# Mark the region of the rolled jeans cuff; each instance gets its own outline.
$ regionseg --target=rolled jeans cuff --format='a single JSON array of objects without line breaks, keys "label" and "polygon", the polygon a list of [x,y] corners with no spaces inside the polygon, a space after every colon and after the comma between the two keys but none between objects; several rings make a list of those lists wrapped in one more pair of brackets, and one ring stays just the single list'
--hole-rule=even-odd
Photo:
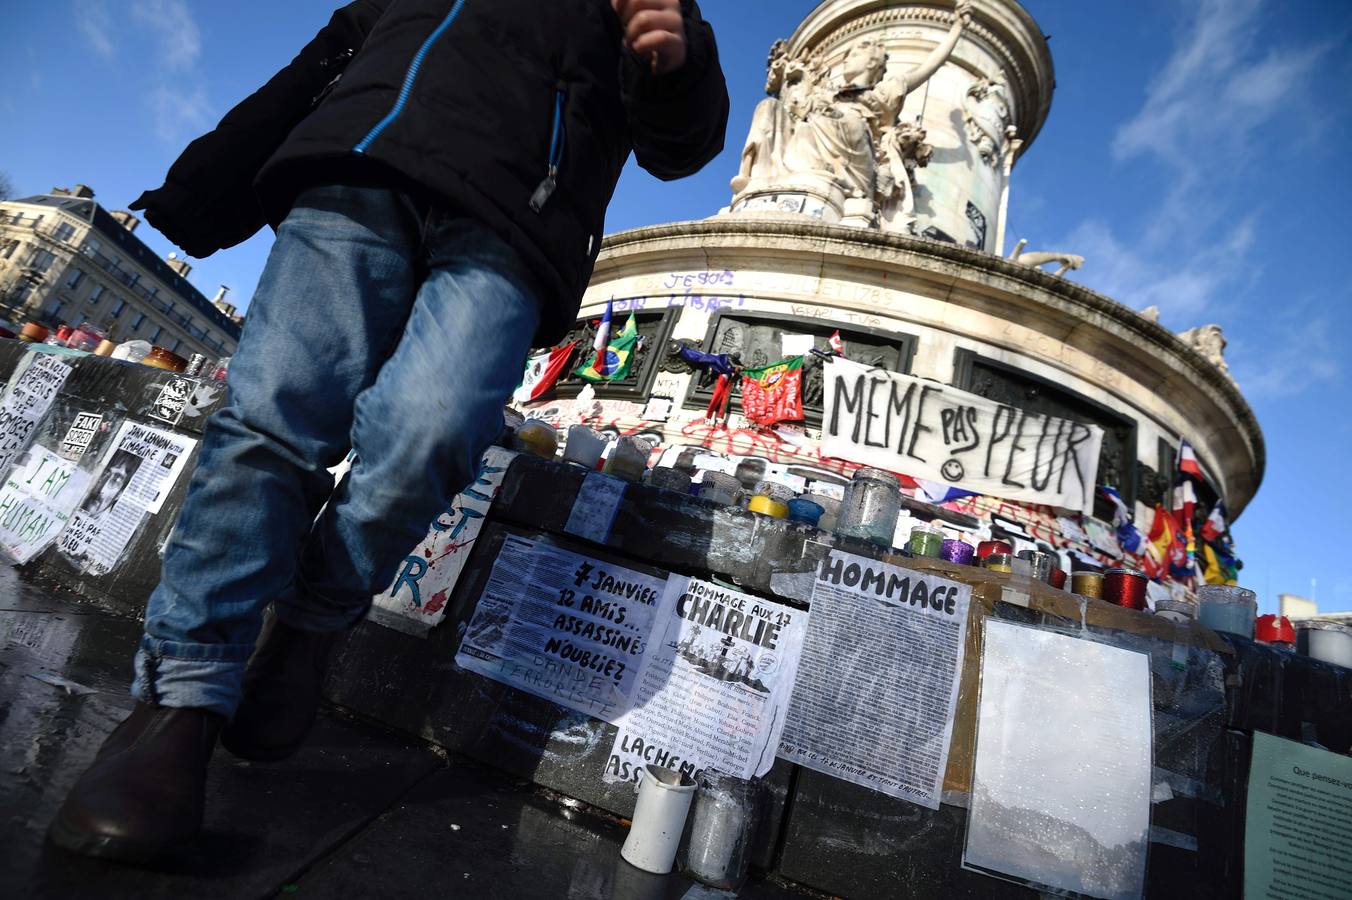
[{"label": "rolled jeans cuff", "polygon": [[136,670],[131,692],[137,700],[156,705],[177,708],[200,708],[231,718],[239,702],[246,665],[254,650],[254,645],[186,644],[160,640],[144,636],[133,661]]}]

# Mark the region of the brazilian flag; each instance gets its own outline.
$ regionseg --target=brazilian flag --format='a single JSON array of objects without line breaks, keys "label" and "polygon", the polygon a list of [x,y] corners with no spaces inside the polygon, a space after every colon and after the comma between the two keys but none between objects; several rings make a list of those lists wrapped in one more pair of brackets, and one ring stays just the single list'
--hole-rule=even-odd
[{"label": "brazilian flag", "polygon": [[630,375],[633,362],[633,356],[639,337],[635,316],[632,312],[621,332],[610,340],[602,352],[592,354],[588,363],[577,370],[575,374],[592,383],[608,382],[622,380]]}]

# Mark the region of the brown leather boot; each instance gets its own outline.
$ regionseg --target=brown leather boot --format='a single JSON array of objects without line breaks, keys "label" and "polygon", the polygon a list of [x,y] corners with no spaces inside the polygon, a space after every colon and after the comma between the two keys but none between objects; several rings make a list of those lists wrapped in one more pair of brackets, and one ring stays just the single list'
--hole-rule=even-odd
[{"label": "brown leather boot", "polygon": [[233,755],[247,760],[264,762],[282,760],[292,755],[303,743],[314,723],[320,704],[325,674],[331,654],[345,632],[318,633],[301,630],[283,623],[274,616],[266,623],[256,651],[249,664],[244,678],[242,699],[234,717],[222,734],[221,743]]},{"label": "brown leather boot", "polygon": [[146,863],[196,837],[202,824],[207,763],[225,719],[204,709],[159,707],[139,702],[130,716],[109,735],[90,766],[73,787],[49,830],[50,839],[59,847],[89,856]]}]

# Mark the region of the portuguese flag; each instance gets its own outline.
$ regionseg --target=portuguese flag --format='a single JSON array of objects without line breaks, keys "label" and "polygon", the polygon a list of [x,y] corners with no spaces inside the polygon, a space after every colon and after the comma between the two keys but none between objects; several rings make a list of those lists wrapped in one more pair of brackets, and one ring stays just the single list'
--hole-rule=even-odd
[{"label": "portuguese flag", "polygon": [[743,371],[741,401],[743,414],[755,424],[766,426],[782,421],[802,420],[804,416],[801,393],[804,356],[795,356],[758,369],[747,369]]},{"label": "portuguese flag", "polygon": [[[632,313],[626,324],[619,334],[608,340],[589,363],[576,371],[576,375],[592,383],[617,381],[629,377],[633,363],[633,356],[639,336],[635,317]],[[603,323],[603,327],[608,326],[608,321]]]}]

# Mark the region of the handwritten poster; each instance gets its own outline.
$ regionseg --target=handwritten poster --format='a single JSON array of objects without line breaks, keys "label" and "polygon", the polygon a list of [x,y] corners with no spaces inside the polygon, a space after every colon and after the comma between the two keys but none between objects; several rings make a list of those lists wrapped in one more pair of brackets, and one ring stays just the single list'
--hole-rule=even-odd
[{"label": "handwritten poster", "polygon": [[462,667],[589,715],[613,722],[630,706],[636,694],[642,668],[649,657],[655,627],[666,622],[674,597],[666,591],[666,580],[539,542],[513,536],[505,541],[463,639],[455,660]]},{"label": "handwritten poster", "polygon": [[663,634],[643,675],[636,704],[616,721],[619,731],[602,778],[608,782],[637,781],[644,766],[651,763],[692,774],[710,768],[744,778],[763,775],[772,767],[797,671],[808,616],[807,612],[697,579],[670,576],[667,591],[675,596]]},{"label": "handwritten poster", "polygon": [[0,551],[14,563],[26,564],[50,545],[65,527],[83,496],[88,483],[88,475],[73,463],[40,446],[34,446],[19,457],[0,488]]},{"label": "handwritten poster", "polygon": [[112,570],[146,517],[159,512],[170,490],[181,474],[196,443],[195,439],[133,422],[124,422],[113,444],[94,485],[60,537],[58,542],[61,552],[86,571],[101,574]]},{"label": "handwritten poster", "polygon": [[1245,898],[1352,897],[1352,859],[1347,851],[1352,845],[1352,758],[1260,732],[1255,732],[1248,786],[1244,858],[1244,894]]},{"label": "handwritten poster", "polygon": [[1148,654],[1008,622],[986,619],[972,793],[963,866],[1043,889],[1117,900],[1143,896],[1150,816],[1153,737],[1150,664]]},{"label": "handwritten poster", "polygon": [[1091,513],[1103,431],[1098,426],[1033,413],[935,382],[834,358],[826,364],[822,445],[823,454],[991,496]]},{"label": "handwritten poster", "polygon": [[442,621],[452,594],[516,452],[495,446],[485,452],[475,481],[454,498],[449,509],[437,517],[423,540],[402,563],[390,588],[375,597],[369,616],[373,622],[398,630],[421,635]]},{"label": "handwritten poster", "polygon": [[12,385],[0,403],[0,476],[6,472],[19,452],[28,447],[37,425],[49,410],[57,394],[72,371],[71,367],[53,354],[35,352],[30,364]]},{"label": "handwritten poster", "polygon": [[939,808],[964,651],[971,587],[921,571],[907,569],[835,550],[820,564],[814,584],[805,644],[779,752],[781,757],[825,774],[933,809]]}]

